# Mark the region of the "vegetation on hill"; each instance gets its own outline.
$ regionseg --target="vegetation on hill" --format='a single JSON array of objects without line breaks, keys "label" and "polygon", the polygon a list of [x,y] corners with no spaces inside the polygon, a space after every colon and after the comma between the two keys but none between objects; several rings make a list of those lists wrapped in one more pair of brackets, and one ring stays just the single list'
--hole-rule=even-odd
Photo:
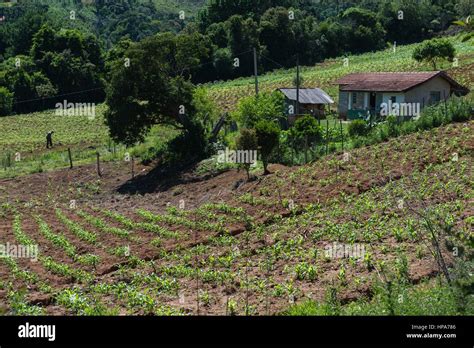
[{"label": "vegetation on hill", "polygon": [[[391,115],[382,120],[345,122],[329,111],[326,118],[303,115],[288,129],[283,95],[274,89],[295,85],[295,59],[305,66],[301,70],[303,86],[324,88],[337,102],[336,79],[350,72],[385,71],[415,71],[442,68],[462,84],[473,88],[474,45],[468,22],[451,30],[464,32],[442,40],[431,38],[450,28],[451,22],[473,12],[472,0],[337,1],[283,0],[209,0],[202,10],[202,0],[121,0],[35,2],[26,0],[1,9],[8,21],[0,26],[0,116],[0,197],[0,243],[12,242],[31,247],[42,244],[37,263],[14,257],[0,257],[0,314],[145,315],[223,314],[228,315],[473,315],[473,243],[472,192],[474,96],[454,97],[423,109],[420,117],[406,120]],[[234,151],[245,156],[258,152],[264,168],[247,161],[219,161],[218,153]],[[92,102],[93,106],[85,115],[62,109],[69,102]],[[253,74],[253,47],[257,54],[260,94],[256,97]],[[54,130],[53,149],[45,149],[45,134]]]},{"label": "vegetation on hill", "polygon": [[[350,152],[349,160],[338,154],[305,166],[280,170],[262,180],[249,183],[237,191],[229,191],[223,202],[214,202],[186,208],[174,204],[181,200],[191,204],[183,185],[176,187],[172,206],[162,207],[149,201],[158,195],[135,195],[122,200],[100,193],[102,185],[115,185],[116,177],[85,183],[68,181],[65,188],[60,172],[46,189],[34,190],[36,196],[25,198],[25,191],[13,189],[14,181],[1,182],[5,201],[0,210],[6,228],[3,237],[25,245],[33,245],[40,240],[44,248],[34,268],[22,260],[0,257],[2,312],[15,315],[56,314],[82,315],[133,314],[177,315],[190,314],[251,315],[277,314],[358,315],[472,315],[474,306],[469,292],[473,278],[468,271],[472,265],[472,218],[469,218],[472,170],[472,121],[443,126]],[[448,268],[449,280],[438,266],[435,245],[442,246],[441,252]],[[438,244],[432,242],[430,228],[435,228]],[[39,296],[46,297],[48,301],[32,301]],[[53,209],[44,202],[56,202]],[[337,252],[341,246],[349,251]],[[79,200],[71,207],[71,199]]]},{"label": "vegetation on hill", "polygon": [[[304,0],[260,0],[256,1],[210,0],[199,12],[198,16],[187,16],[187,10],[192,12],[199,8],[201,1],[157,2],[134,0],[108,1],[61,1],[41,2],[25,0],[15,5],[0,8],[6,20],[0,27],[0,86],[9,91],[2,90],[0,113],[5,114],[42,110],[55,104],[54,95],[67,95],[69,99],[91,102],[103,101],[105,97],[104,89],[111,78],[110,71],[106,68],[114,58],[108,51],[124,50],[123,43],[157,39],[156,34],[171,30],[178,40],[205,42],[201,49],[207,50],[206,54],[201,54],[187,69],[187,79],[194,83],[224,80],[253,74],[253,48],[258,52],[257,62],[260,73],[283,67],[294,67],[298,59],[302,65],[312,65],[328,58],[383,49],[389,44],[398,45],[430,38],[447,29],[455,21],[459,22],[473,10],[465,1],[405,0],[398,2],[356,1],[334,2],[322,1],[317,4]],[[64,81],[58,80],[57,76],[62,76]]]},{"label": "vegetation on hill", "polygon": [[[303,79],[302,87],[310,88],[315,87],[322,88],[337,102],[333,105],[335,109],[338,100],[338,86],[334,84],[337,79],[349,73],[362,72],[405,71],[423,71],[432,69],[431,63],[417,62],[412,56],[419,44],[410,44],[408,45],[399,45],[375,52],[366,53],[358,55],[346,55],[333,59],[329,59],[314,66],[308,66],[300,68]],[[209,83],[205,85],[209,95],[220,108],[226,110],[234,110],[237,106],[239,100],[255,94],[254,78],[239,78],[231,81]],[[456,62],[442,62],[437,68],[446,70],[457,81],[469,88],[474,87],[473,81],[474,49],[473,39],[464,41],[462,36],[450,37],[450,42],[454,45]],[[296,69],[281,69],[259,76],[259,89],[264,92],[272,92],[279,88],[286,88],[294,86],[293,80],[296,74]]]}]

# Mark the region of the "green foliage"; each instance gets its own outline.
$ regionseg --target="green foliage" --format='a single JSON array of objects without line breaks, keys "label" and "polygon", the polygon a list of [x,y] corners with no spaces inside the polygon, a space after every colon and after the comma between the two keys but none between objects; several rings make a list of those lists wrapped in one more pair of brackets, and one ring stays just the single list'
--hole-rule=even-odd
[{"label": "green foliage", "polygon": [[[419,41],[426,37],[428,30],[439,30],[435,23],[435,18],[441,18],[440,11],[442,11],[446,17],[450,16],[448,10],[441,10],[436,4],[431,4],[427,1],[400,0],[395,2],[391,1],[381,2],[378,16],[383,26],[387,32],[387,40],[392,43],[397,41],[397,44],[414,42]],[[443,25],[448,26],[449,18],[442,18]]]},{"label": "green foliage", "polygon": [[359,136],[363,136],[367,135],[370,130],[370,128],[368,124],[365,120],[354,120],[349,123],[348,130],[348,134],[352,137]]},{"label": "green foliage", "polygon": [[277,121],[284,118],[284,96],[278,92],[274,92],[272,93],[261,93],[257,96],[247,97],[240,100],[236,111],[231,115],[243,126],[249,128],[254,127],[257,122],[261,120],[273,121]]},{"label": "green foliage", "polygon": [[350,52],[361,52],[378,50],[384,47],[385,43],[385,31],[384,29],[378,20],[376,14],[368,10],[354,7],[345,11],[342,16],[343,21],[349,25],[351,29],[348,29],[348,48]]},{"label": "green foliage", "polygon": [[304,115],[296,120],[294,125],[288,132],[289,138],[288,140],[295,151],[296,151],[302,148],[304,149],[305,163],[309,162],[308,161],[308,149],[317,143],[322,140],[322,128],[314,117],[310,115]]},{"label": "green foliage", "polygon": [[219,117],[219,111],[213,100],[209,98],[207,89],[201,88],[195,88],[193,95],[192,104],[195,110],[195,117],[196,121],[200,123],[206,130],[211,130],[214,124]]},{"label": "green foliage", "polygon": [[13,93],[9,92],[9,90],[4,87],[0,87],[0,116],[4,116],[9,114],[12,110],[13,104]]},{"label": "green foliage", "polygon": [[387,117],[386,121],[373,127],[371,131],[366,136],[362,136],[354,139],[354,147],[358,147],[362,145],[370,145],[385,141],[392,137],[409,134],[421,130],[427,130],[454,122],[464,122],[472,119],[473,115],[472,111],[474,107],[474,101],[468,97],[456,97],[454,96],[445,102],[441,102],[436,105],[429,106],[424,108],[419,118],[415,120],[410,120],[401,122],[394,116]]},{"label": "green foliage", "polygon": [[312,142],[321,140],[323,131],[321,126],[319,126],[317,120],[313,116],[309,115],[305,115],[297,119],[294,125],[290,130],[291,135],[296,139],[303,140],[310,143]]},{"label": "green foliage", "polygon": [[413,59],[414,59],[420,62],[422,61],[426,61],[432,64],[434,70],[437,70],[437,61],[444,59],[450,61],[454,60],[455,53],[455,49],[451,42],[447,39],[432,39],[425,42],[416,47],[413,53]]},{"label": "green foliage", "polygon": [[201,34],[184,34],[176,36],[170,33],[165,33],[144,40],[139,43],[131,45],[126,54],[134,68],[123,65],[117,65],[113,66],[111,82],[107,97],[109,108],[106,118],[113,139],[128,144],[132,144],[138,141],[142,141],[153,125],[158,124],[170,124],[179,129],[193,130],[192,120],[195,115],[195,109],[192,102],[194,88],[188,78],[189,72],[187,67],[194,65],[209,55],[208,41]]},{"label": "green foliage", "polygon": [[264,173],[267,174],[269,173],[267,168],[269,159],[274,149],[278,146],[279,142],[280,132],[280,128],[273,122],[265,120],[260,120],[255,126],[256,133],[258,144],[262,158],[264,169]]},{"label": "green foliage", "polygon": [[[257,150],[258,146],[258,141],[256,133],[254,129],[242,128],[240,134],[236,140],[236,146],[237,150],[252,151]],[[250,174],[249,172],[251,163],[242,163],[242,167],[243,166],[247,173],[247,178],[250,179]]]},{"label": "green foliage", "polygon": [[[395,284],[392,288],[390,303],[394,315],[458,315],[463,314],[457,310],[456,295],[449,287],[442,285],[423,284],[416,286],[411,286],[399,284]],[[285,315],[302,316],[325,315],[388,315],[386,288],[381,286],[375,287],[375,295],[370,301],[363,299],[352,302],[339,307],[335,307],[331,305],[329,300],[323,303],[308,301],[293,306],[281,314]],[[464,313],[472,315],[474,310],[474,304],[471,300],[466,306]]]},{"label": "green foliage", "polygon": [[[233,15],[228,21],[228,47],[232,53],[232,57],[239,57],[239,66],[234,68],[234,75],[236,76],[249,75],[253,73],[253,57],[249,51],[255,47],[259,53],[260,49],[260,45],[258,37],[258,24],[253,19],[249,18],[245,19],[239,15]],[[242,53],[247,52],[247,55]]]}]

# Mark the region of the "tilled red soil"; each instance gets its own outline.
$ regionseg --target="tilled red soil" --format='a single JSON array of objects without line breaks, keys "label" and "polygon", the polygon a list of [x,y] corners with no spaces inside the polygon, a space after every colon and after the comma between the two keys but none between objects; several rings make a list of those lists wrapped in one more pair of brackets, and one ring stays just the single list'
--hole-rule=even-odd
[{"label": "tilled red soil", "polygon": [[[99,178],[93,165],[36,174],[0,181],[1,204],[8,202],[21,216],[21,226],[24,232],[40,246],[41,253],[73,268],[80,268],[94,275],[96,283],[115,284],[120,281],[128,282],[133,269],[123,272],[119,269],[130,264],[130,256],[116,255],[112,250],[118,247],[129,247],[130,255],[144,261],[154,260],[157,267],[168,267],[186,259],[191,248],[208,246],[209,250],[189,262],[228,254],[230,247],[215,247],[212,238],[228,234],[234,236],[237,244],[247,255],[238,259],[229,269],[239,276],[232,284],[207,283],[188,276],[178,278],[184,301],[170,295],[158,295],[159,301],[169,306],[197,314],[196,289],[205,290],[212,300],[199,307],[199,314],[227,314],[229,299],[236,300],[241,314],[243,302],[255,307],[255,314],[273,314],[285,309],[290,304],[287,296],[269,296],[277,284],[287,284],[291,276],[288,269],[299,263],[301,256],[288,257],[275,260],[271,271],[265,272],[258,266],[265,262],[264,249],[300,235],[302,250],[323,249],[330,240],[313,241],[311,235],[317,228],[316,220],[300,221],[298,216],[304,216],[303,208],[309,204],[322,206],[319,220],[324,221],[331,212],[323,209],[342,197],[377,199],[372,194],[385,198],[377,190],[393,185],[414,174],[451,161],[453,153],[459,153],[459,161],[472,165],[474,122],[466,124],[454,124],[431,131],[393,139],[386,143],[351,151],[351,161],[344,162],[340,153],[302,167],[289,168],[279,165],[270,165],[271,174],[246,183],[246,172],[233,170],[214,175],[197,176],[192,168],[170,176],[156,175],[153,168],[139,165],[136,170],[140,175],[131,181],[129,164],[102,163],[103,176]],[[224,232],[201,228],[189,228],[177,223],[157,223],[162,227],[179,234],[180,238],[162,238],[159,246],[151,245],[157,235],[142,228],[134,228],[129,239],[105,231],[81,218],[75,209],[69,209],[72,199],[77,204],[76,208],[101,219],[110,227],[126,229],[125,225],[92,208],[116,212],[137,222],[146,222],[137,213],[137,209],[144,209],[157,214],[166,214],[168,206],[177,207],[184,201],[187,219],[194,222],[207,221],[194,210],[207,203],[222,203],[243,209],[250,222],[241,221],[233,214],[217,214],[224,217]],[[52,286],[54,292],[46,294],[35,286],[13,278],[7,267],[0,262],[0,279],[4,282],[13,281],[15,289],[27,288],[29,303],[44,307],[48,315],[70,313],[54,301],[55,294],[62,289],[77,287],[87,291],[87,286],[71,278],[56,275],[45,269],[41,263],[18,258],[18,265],[23,269],[30,271]],[[401,243],[392,236],[387,236],[371,244],[374,259],[395,262],[398,257],[394,250],[401,246],[410,258],[409,271],[411,283],[416,283],[437,274],[438,270],[429,253],[415,258],[420,242],[405,240]],[[326,289],[337,282],[341,260],[318,262],[318,278],[314,281],[292,279],[298,290],[290,302],[311,298],[324,301]],[[371,284],[377,275],[362,264],[347,266],[347,284],[340,291],[340,300],[345,302],[371,295]],[[54,233],[63,235],[75,246],[78,255],[95,254],[102,260],[96,267],[78,264],[39,231],[34,215],[40,215]],[[80,239],[60,222],[54,211],[58,206],[71,221],[98,235],[97,244],[92,245]],[[426,202],[410,201],[414,208],[427,204],[435,205],[465,198],[458,194],[441,191]],[[0,243],[16,241],[12,228],[13,213],[6,213],[0,222]],[[392,207],[378,206],[374,200],[376,212],[389,217],[398,216],[401,227],[410,216]],[[372,211],[354,217],[349,214],[331,219],[341,225],[355,221],[362,224],[372,216]],[[248,278],[256,282],[272,279],[264,292],[243,285]],[[455,215],[457,225],[461,226],[472,213],[472,207]],[[136,187],[135,193],[120,193],[140,182],[146,190]],[[104,295],[101,300],[111,306],[116,304],[113,297]],[[297,223],[285,234],[280,231],[294,219]],[[0,290],[0,303],[7,303],[6,290]],[[147,266],[138,266],[137,271],[155,273]],[[289,199],[297,207],[292,211],[285,205]],[[179,259],[171,261],[163,257],[175,253]],[[132,313],[119,303],[120,314]],[[353,207],[350,201],[342,206],[349,212]],[[440,170],[436,180],[448,180]],[[356,278],[365,280],[354,286]],[[147,314],[140,309],[137,314]],[[446,254],[449,263],[453,260]]]}]

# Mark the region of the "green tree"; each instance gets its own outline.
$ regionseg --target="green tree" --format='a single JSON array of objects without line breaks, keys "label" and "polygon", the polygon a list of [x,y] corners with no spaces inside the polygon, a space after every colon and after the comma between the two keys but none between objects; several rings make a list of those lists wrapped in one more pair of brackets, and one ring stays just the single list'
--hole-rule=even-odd
[{"label": "green tree", "polygon": [[206,35],[209,36],[213,44],[217,46],[219,48],[225,48],[227,47],[228,39],[228,26],[226,22],[222,22],[218,23],[214,23],[209,26],[206,30]]},{"label": "green tree", "polygon": [[279,144],[280,129],[276,123],[266,120],[262,120],[257,123],[255,127],[258,144],[262,159],[264,170],[264,175],[271,173],[267,170],[269,159],[274,150]]},{"label": "green tree", "polygon": [[274,92],[272,93],[261,93],[257,96],[251,96],[241,99],[237,106],[237,110],[232,115],[239,123],[245,127],[251,128],[254,127],[257,122],[261,120],[268,120],[270,121],[279,120],[285,117],[284,108],[284,96],[279,92]]},{"label": "green tree", "polygon": [[342,16],[343,21],[353,29],[349,31],[348,45],[351,52],[355,53],[367,51],[374,51],[383,48],[385,45],[385,31],[384,29],[378,20],[376,14],[368,10],[355,7],[346,10]]},{"label": "green tree", "polygon": [[440,39],[436,38],[431,40],[426,41],[418,45],[415,49],[412,56],[415,60],[420,62],[425,61],[432,64],[434,70],[437,70],[437,62],[440,60],[444,60],[453,61],[455,54],[455,48],[449,40],[445,39]]},{"label": "green tree", "polygon": [[[104,65],[100,46],[96,38],[89,35],[85,35],[78,30],[65,30],[55,31],[50,25],[43,25],[41,29],[34,35],[31,51],[31,56],[39,69],[43,72],[60,94],[68,94],[68,100],[73,101],[85,100],[92,101],[102,101],[104,97],[104,83],[102,77]],[[87,92],[77,93],[79,91],[85,91]]]},{"label": "green tree", "polygon": [[231,51],[227,48],[220,48],[215,51],[214,58],[214,65],[218,79],[224,80],[229,79],[233,76],[233,60]]},{"label": "green tree", "polygon": [[192,104],[195,110],[195,118],[209,133],[212,129],[213,123],[218,119],[219,115],[219,111],[216,105],[212,99],[210,99],[205,88],[195,88],[193,95]]},{"label": "green tree", "polygon": [[[249,151],[253,151],[257,150],[258,146],[258,141],[255,129],[242,128],[239,135],[236,140],[236,146],[237,150]],[[246,171],[248,181],[250,178],[250,169],[251,163],[241,163],[241,165]]]},{"label": "green tree", "polygon": [[302,146],[304,147],[305,161],[307,164],[308,160],[308,150],[310,146],[317,142],[321,140],[322,136],[322,129],[314,117],[310,115],[306,115],[296,120],[294,126],[290,130],[290,137],[293,139],[294,145],[299,147]]},{"label": "green tree", "polygon": [[396,41],[399,44],[415,42],[420,41],[427,37],[431,23],[442,10],[427,1],[405,0],[401,0],[396,2],[389,1],[381,3],[378,18],[387,32],[387,40],[392,43]]},{"label": "green tree", "polygon": [[247,76],[253,74],[253,57],[251,51],[255,47],[259,53],[260,49],[260,45],[258,37],[258,26],[256,22],[250,18],[245,19],[241,16],[236,16],[229,17],[229,39],[228,46],[232,53],[232,58],[239,58],[239,66],[234,68],[235,74],[239,76]]},{"label": "green tree", "polygon": [[[291,24],[292,20],[289,19],[288,10],[282,7],[278,7],[276,8],[271,8],[265,12],[261,18],[259,31],[260,33],[260,41],[266,48],[270,57],[274,60],[287,67],[295,65],[294,55],[296,46],[295,35]],[[280,66],[275,64],[270,66],[270,68],[280,68]]]},{"label": "green tree", "polygon": [[125,54],[130,60],[130,65],[121,64],[113,65],[112,69],[110,86],[107,93],[107,102],[109,109],[106,115],[106,121],[113,139],[120,142],[130,145],[143,140],[153,125],[160,124],[170,125],[183,132],[179,144],[174,144],[175,151],[187,152],[197,158],[205,152],[205,144],[203,128],[196,117],[196,106],[193,102],[194,85],[191,83],[189,67],[195,65],[200,62],[200,58],[206,49],[202,41],[196,40],[194,36],[180,37],[170,33],[163,33],[147,38],[138,43],[132,44]]},{"label": "green tree", "polygon": [[13,108],[13,93],[10,92],[7,88],[3,87],[0,86],[0,116],[5,116],[11,113]]}]

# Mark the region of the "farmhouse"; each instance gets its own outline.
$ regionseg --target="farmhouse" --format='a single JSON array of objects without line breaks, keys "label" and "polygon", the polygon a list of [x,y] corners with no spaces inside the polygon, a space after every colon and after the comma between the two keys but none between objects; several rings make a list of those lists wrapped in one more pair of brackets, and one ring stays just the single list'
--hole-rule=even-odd
[{"label": "farmhouse", "polygon": [[366,73],[352,73],[341,78],[335,82],[339,87],[339,99],[338,110],[341,117],[349,119],[365,118],[369,115],[377,115],[386,116],[392,114],[399,116],[417,116],[417,112],[427,106],[448,98],[452,95],[465,95],[470,91],[458,83],[443,71],[434,71],[430,72],[388,72]]},{"label": "farmhouse", "polygon": [[297,111],[296,105],[297,97],[297,88],[280,88],[279,91],[285,95],[285,110],[288,117],[288,121],[290,125],[293,124],[297,116],[306,114],[310,114],[321,118],[325,118],[325,106],[335,103],[328,94],[319,88],[299,88],[299,106],[298,115],[296,115]]}]

